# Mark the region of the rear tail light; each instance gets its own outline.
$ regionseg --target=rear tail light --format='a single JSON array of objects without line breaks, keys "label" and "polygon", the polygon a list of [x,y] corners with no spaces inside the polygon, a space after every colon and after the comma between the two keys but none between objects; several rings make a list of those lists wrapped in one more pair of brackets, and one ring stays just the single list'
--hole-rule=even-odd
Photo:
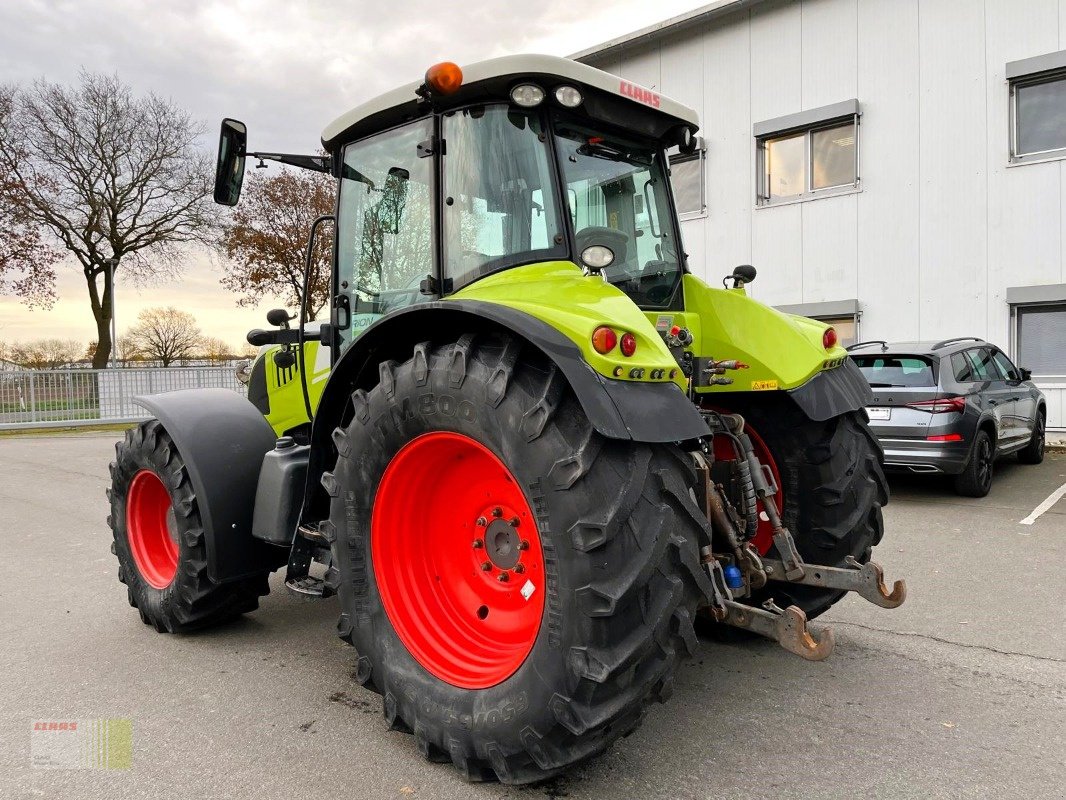
[{"label": "rear tail light", "polygon": [[927,441],[938,442],[956,442],[963,441],[961,434],[955,433],[950,434],[930,435],[926,437]]},{"label": "rear tail light", "polygon": [[832,327],[828,327],[823,333],[822,341],[824,349],[828,350],[836,346],[838,339],[835,329]]},{"label": "rear tail light", "polygon": [[605,326],[601,326],[596,329],[592,336],[592,343],[595,350],[601,354],[606,354],[613,350],[617,343],[617,336],[614,330]]},{"label": "rear tail light", "polygon": [[940,413],[961,412],[965,409],[966,401],[965,397],[955,397],[913,402],[907,404],[907,407],[913,408],[935,414]]},{"label": "rear tail light", "polygon": [[620,338],[620,350],[624,356],[629,357],[634,354],[637,346],[637,343],[634,335],[627,332]]}]

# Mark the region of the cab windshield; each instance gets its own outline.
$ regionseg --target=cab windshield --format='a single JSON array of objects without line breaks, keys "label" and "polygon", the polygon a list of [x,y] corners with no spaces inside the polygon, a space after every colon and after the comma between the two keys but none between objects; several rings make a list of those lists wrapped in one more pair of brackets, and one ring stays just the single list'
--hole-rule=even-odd
[{"label": "cab windshield", "polygon": [[575,233],[575,258],[587,247],[597,244],[606,246],[614,252],[614,262],[602,271],[605,278],[624,292],[641,308],[670,309],[679,307],[682,269],[661,151],[648,145],[613,137],[558,119],[555,124],[555,138],[567,193],[568,208]]}]

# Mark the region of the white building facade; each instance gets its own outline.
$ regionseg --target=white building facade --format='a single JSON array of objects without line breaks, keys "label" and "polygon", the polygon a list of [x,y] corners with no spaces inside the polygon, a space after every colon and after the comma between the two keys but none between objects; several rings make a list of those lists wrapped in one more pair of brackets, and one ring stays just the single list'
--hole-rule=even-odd
[{"label": "white building facade", "polygon": [[790,311],[833,321],[846,340],[914,341],[975,335],[1003,347],[1020,367],[1030,368],[1048,398],[1049,428],[1066,428],[1066,0],[723,0],[578,54],[573,57],[689,104],[700,113],[702,145],[697,157],[673,164],[673,178],[691,270],[715,285],[738,264],[753,263],[760,273],[750,289],[757,299]]}]

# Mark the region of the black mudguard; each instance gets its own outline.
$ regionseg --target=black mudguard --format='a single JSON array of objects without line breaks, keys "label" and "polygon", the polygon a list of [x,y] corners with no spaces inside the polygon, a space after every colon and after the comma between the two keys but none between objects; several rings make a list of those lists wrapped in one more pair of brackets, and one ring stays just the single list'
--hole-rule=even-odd
[{"label": "black mudguard", "polygon": [[873,396],[868,382],[854,362],[849,358],[839,367],[817,373],[814,377],[801,386],[789,391],[789,395],[809,418],[816,421],[824,421],[836,416],[865,407],[872,403]]},{"label": "black mudguard", "polygon": [[706,435],[709,431],[697,409],[681,389],[671,382],[655,384],[608,380],[589,367],[576,343],[543,321],[510,307],[483,301],[455,300],[423,303],[392,313],[373,324],[352,344],[334,368],[324,389],[314,422],[303,520],[322,519],[329,510],[319,485],[322,473],[332,462],[331,432],[338,426],[354,389],[369,389],[378,382],[378,365],[387,359],[407,360],[416,344],[425,341],[452,341],[463,333],[506,331],[527,341],[553,361],[567,379],[592,424],[600,434],[608,438],[654,443],[684,441]]},{"label": "black mudguard", "polygon": [[226,582],[275,569],[286,562],[289,549],[276,547],[252,537],[252,518],[260,469],[264,456],[276,443],[275,433],[260,412],[241,395],[226,389],[190,389],[134,398],[135,402],[149,411],[162,422],[185,462],[196,498],[205,534],[209,577],[216,582]]}]

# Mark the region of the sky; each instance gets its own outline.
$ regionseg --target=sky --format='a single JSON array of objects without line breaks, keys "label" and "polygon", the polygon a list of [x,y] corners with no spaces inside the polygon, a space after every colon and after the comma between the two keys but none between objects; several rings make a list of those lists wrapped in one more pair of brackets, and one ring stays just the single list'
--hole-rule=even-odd
[{"label": "sky", "polygon": [[[165,3],[140,0],[18,0],[0,3],[0,82],[27,83],[42,77],[52,82],[75,83],[79,70],[117,74],[137,91],[169,97],[207,125],[204,149],[214,149],[218,120],[229,115],[249,124],[249,148],[287,152],[312,152],[319,144],[321,130],[344,111],[389,89],[420,78],[429,65],[446,59],[462,64],[513,53],[569,54],[698,7],[706,0],[612,0],[608,3],[582,4],[566,0],[527,2],[396,0],[386,3],[357,0],[226,2],[199,0]],[[265,326],[264,312],[277,303],[268,300],[256,308],[238,308],[235,296],[218,285],[219,266],[205,253],[193,252],[179,280],[140,289],[120,281],[115,304],[120,335],[146,306],[173,305],[195,314],[205,333],[237,345],[250,328]],[[90,341],[96,337],[84,279],[72,260],[59,267],[59,300],[51,310],[28,311],[16,298],[0,295],[0,342],[50,337]]]}]

